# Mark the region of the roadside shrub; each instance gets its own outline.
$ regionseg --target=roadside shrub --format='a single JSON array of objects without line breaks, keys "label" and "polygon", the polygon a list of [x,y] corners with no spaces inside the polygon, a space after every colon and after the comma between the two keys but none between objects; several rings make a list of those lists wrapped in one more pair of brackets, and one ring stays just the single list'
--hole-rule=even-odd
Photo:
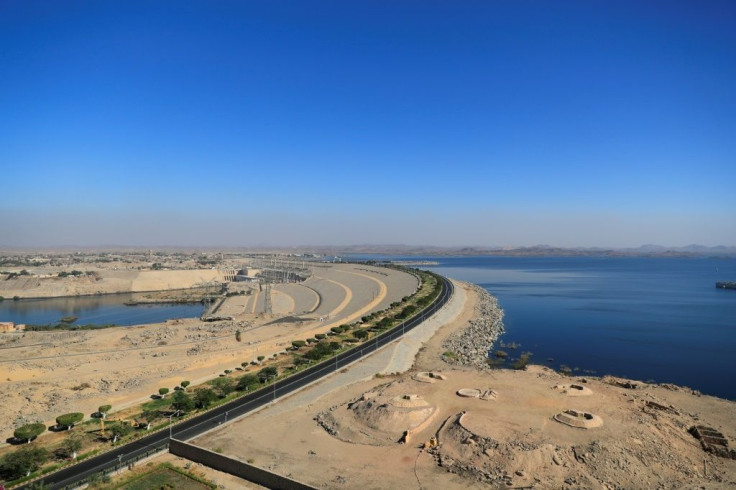
[{"label": "roadside shrub", "polygon": [[216,392],[222,397],[226,396],[234,391],[235,387],[234,379],[230,378],[222,377],[224,378],[215,378],[209,383]]},{"label": "roadside shrub", "polygon": [[325,339],[326,337],[326,335],[324,334],[316,334],[315,337],[316,339],[321,340]]},{"label": "roadside shrub", "polygon": [[331,354],[333,349],[331,347],[330,343],[325,342],[321,342],[316,345],[308,352],[303,356],[308,359],[316,361],[322,359],[322,358]]},{"label": "roadside shrub", "polygon": [[13,480],[27,475],[34,471],[38,470],[49,458],[49,454],[47,450],[35,446],[29,447],[25,447],[9,453],[4,456],[0,462],[0,474],[4,479]]},{"label": "roadside shrub", "polygon": [[30,423],[32,424],[27,424],[15,429],[14,433],[14,437],[19,440],[25,440],[30,443],[35,438],[46,430],[46,426],[41,423]]},{"label": "roadside shrub", "polygon": [[195,391],[194,399],[196,406],[200,408],[206,408],[212,403],[217,400],[218,397],[214,390],[207,388],[200,388]]},{"label": "roadside shrub", "polygon": [[358,329],[360,330],[353,331],[352,334],[356,339],[363,339],[368,338],[369,334],[368,330],[364,329]]},{"label": "roadside shrub", "polygon": [[181,390],[173,395],[171,405],[175,410],[185,412],[190,410],[194,407],[194,403],[190,396],[182,390]]},{"label": "roadside shrub", "polygon": [[259,386],[260,382],[259,378],[255,375],[251,374],[248,374],[241,377],[238,381],[236,387],[237,391],[248,391]]},{"label": "roadside shrub", "polygon": [[295,340],[291,342],[291,343],[294,348],[298,349],[305,346],[306,344],[306,342],[302,340]]},{"label": "roadside shrub", "polygon": [[387,318],[384,318],[378,322],[377,326],[381,328],[385,328],[390,327],[393,321],[391,318],[385,317]]},{"label": "roadside shrub", "polygon": [[85,414],[77,412],[60,415],[56,418],[56,422],[58,426],[67,428],[67,430],[71,429],[75,424],[83,420]]},{"label": "roadside shrub", "polygon": [[276,367],[269,366],[262,369],[257,373],[259,380],[263,383],[271,379],[276,377],[278,375],[278,371]]}]

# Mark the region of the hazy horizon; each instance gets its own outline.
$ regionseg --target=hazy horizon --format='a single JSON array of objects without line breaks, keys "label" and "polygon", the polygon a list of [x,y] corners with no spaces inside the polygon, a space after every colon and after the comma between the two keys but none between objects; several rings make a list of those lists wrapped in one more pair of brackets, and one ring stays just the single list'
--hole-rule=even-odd
[{"label": "hazy horizon", "polygon": [[646,244],[736,246],[736,4],[732,2],[479,2],[457,3],[297,2],[284,4],[228,2],[135,3],[45,2],[29,0],[0,6],[0,62],[7,68],[0,80],[0,172],[4,185],[0,210],[0,247],[110,246],[271,247],[403,243],[421,246],[535,246],[631,248]]}]

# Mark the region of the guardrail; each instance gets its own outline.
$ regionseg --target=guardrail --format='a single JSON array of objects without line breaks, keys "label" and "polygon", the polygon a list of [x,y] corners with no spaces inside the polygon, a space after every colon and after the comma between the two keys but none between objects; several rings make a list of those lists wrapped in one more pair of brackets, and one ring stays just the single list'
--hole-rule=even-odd
[{"label": "guardrail", "polygon": [[169,434],[162,430],[84,461],[13,488],[20,489],[28,489],[41,483],[54,490],[74,488],[83,482],[87,482],[96,475],[114,472],[126,466],[168,446],[170,437],[182,440],[188,440],[225,422],[230,418],[241,416],[311,383],[354,362],[401,337],[405,332],[413,329],[444,306],[451,297],[454,291],[453,285],[447,278],[434,274],[440,280],[442,287],[439,294],[432,303],[409,319],[361,344],[355,346],[329,359],[316,364],[263,388],[213,408],[204,413],[169,427]]}]

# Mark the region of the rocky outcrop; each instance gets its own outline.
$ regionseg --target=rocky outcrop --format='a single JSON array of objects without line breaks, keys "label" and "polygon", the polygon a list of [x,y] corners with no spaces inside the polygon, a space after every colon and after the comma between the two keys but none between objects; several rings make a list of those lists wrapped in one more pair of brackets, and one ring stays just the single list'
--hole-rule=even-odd
[{"label": "rocky outcrop", "polygon": [[470,320],[466,328],[450,336],[443,345],[446,352],[443,358],[446,362],[480,368],[487,368],[488,353],[496,340],[504,330],[503,321],[503,310],[498,304],[497,300],[484,289],[478,286],[474,286],[479,299],[476,305],[474,318]]}]

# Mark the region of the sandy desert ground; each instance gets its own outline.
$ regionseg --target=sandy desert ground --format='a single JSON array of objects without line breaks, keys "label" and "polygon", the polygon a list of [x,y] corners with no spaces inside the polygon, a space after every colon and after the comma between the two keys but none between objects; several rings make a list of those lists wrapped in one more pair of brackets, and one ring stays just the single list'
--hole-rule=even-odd
[{"label": "sandy desert ground", "polygon": [[7,298],[18,296],[22,298],[37,298],[120,293],[125,292],[144,292],[192,288],[225,281],[222,270],[203,269],[195,270],[179,270],[145,271],[123,270],[115,271],[99,269],[95,267],[85,267],[84,272],[89,271],[95,274],[76,277],[45,277],[49,274],[16,277],[0,281],[0,296]]},{"label": "sandy desert ground", "polygon": [[[216,377],[226,369],[232,369],[261,355],[269,356],[281,351],[296,339],[304,339],[383,308],[416,290],[418,280],[411,274],[380,268],[347,264],[315,268],[314,276],[303,283],[275,285],[272,292],[273,314],[265,314],[263,310],[265,291],[258,291],[257,285],[250,296],[233,296],[227,299],[218,312],[233,316],[233,320],[207,323],[195,319],[175,320],[160,324],[110,328],[96,331],[70,331],[26,332],[22,334],[0,334],[0,395],[3,399],[0,409],[0,434],[4,439],[10,436],[14,427],[37,420],[52,425],[54,418],[62,413],[77,411],[90,415],[101,404],[112,404],[114,411],[148,400],[161,387],[173,388],[185,379],[195,384]],[[235,340],[236,330],[242,331],[241,342]]]},{"label": "sandy desert ground", "polygon": [[[493,487],[516,488],[733,488],[736,483],[736,461],[706,453],[687,429],[697,424],[718,429],[732,444],[736,437],[736,404],[669,385],[651,385],[634,381],[635,389],[617,386],[614,379],[567,377],[540,366],[530,366],[527,371],[484,370],[446,365],[441,358],[444,340],[472,319],[478,292],[470,286],[457,287],[462,292],[448,308],[453,312],[436,325],[429,322],[431,340],[408,349],[395,344],[335,375],[258,412],[197,438],[193,443],[256,464],[320,488],[482,488]],[[554,420],[555,415],[569,409],[596,414],[604,424],[588,429],[568,426]],[[376,377],[372,374],[395,369],[418,352],[413,368],[400,374]],[[478,390],[489,399],[461,397],[457,394],[462,389]],[[437,373],[446,379],[428,378],[424,372]],[[407,429],[409,433],[406,443],[399,442]],[[571,388],[571,383],[586,389]]]}]

